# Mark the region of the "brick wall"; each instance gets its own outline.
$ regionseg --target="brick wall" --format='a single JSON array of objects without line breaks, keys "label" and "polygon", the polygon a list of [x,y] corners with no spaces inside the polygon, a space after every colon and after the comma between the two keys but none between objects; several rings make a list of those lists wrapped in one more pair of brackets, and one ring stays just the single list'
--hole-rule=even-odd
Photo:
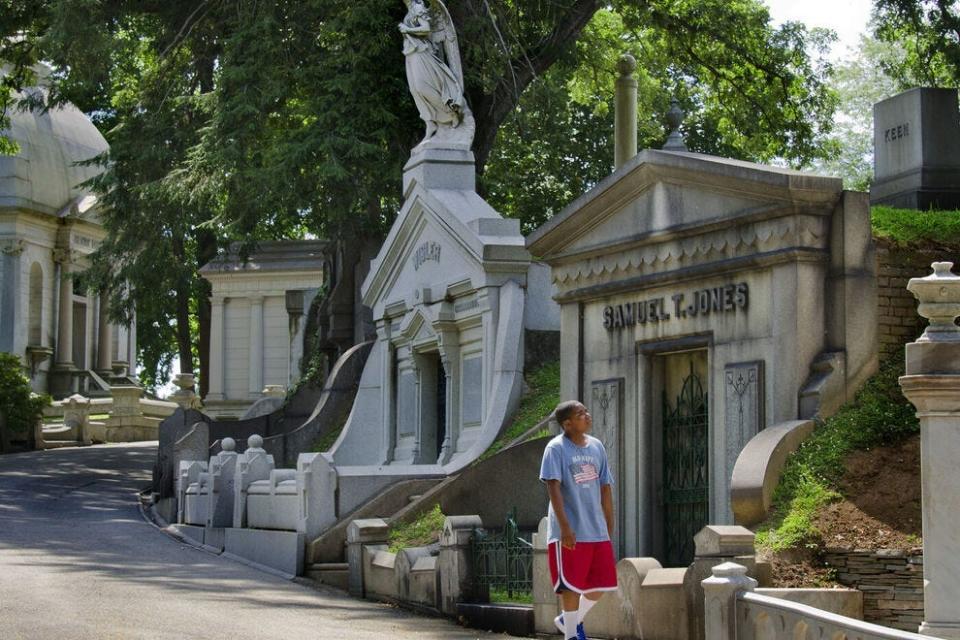
[{"label": "brick wall", "polygon": [[923,619],[923,557],[921,548],[908,550],[881,550],[851,551],[828,549],[825,555],[826,563],[837,570],[836,580],[841,584],[858,589],[863,593],[865,621],[916,633]]},{"label": "brick wall", "polygon": [[932,273],[930,263],[950,259],[950,256],[941,251],[926,249],[894,247],[882,240],[877,240],[878,305],[878,333],[879,351],[881,358],[890,355],[903,355],[903,345],[913,340],[923,332],[926,323],[917,313],[917,303],[913,295],[906,288],[909,278],[922,277]]}]

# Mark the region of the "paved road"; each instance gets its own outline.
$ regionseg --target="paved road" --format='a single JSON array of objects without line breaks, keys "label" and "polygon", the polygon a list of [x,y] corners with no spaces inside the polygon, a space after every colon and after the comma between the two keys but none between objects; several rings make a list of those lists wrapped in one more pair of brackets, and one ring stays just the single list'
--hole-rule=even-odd
[{"label": "paved road", "polygon": [[13,640],[227,639],[232,640],[368,639],[411,638],[452,640],[503,637],[459,627],[445,620],[421,617],[380,604],[352,599],[332,590],[315,589],[292,583],[178,542],[142,520],[135,493],[148,485],[156,443],[140,443],[132,445],[111,445],[0,456],[0,639]]}]

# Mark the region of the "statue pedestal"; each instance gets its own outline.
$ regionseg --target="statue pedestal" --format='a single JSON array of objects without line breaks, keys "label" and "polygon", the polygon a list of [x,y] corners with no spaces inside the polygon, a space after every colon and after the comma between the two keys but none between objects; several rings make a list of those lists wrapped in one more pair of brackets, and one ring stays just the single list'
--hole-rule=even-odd
[{"label": "statue pedestal", "polygon": [[428,142],[416,147],[404,168],[403,179],[403,193],[407,196],[414,182],[427,189],[442,189],[468,191],[475,191],[475,161],[474,156],[468,145],[447,144],[442,146]]}]

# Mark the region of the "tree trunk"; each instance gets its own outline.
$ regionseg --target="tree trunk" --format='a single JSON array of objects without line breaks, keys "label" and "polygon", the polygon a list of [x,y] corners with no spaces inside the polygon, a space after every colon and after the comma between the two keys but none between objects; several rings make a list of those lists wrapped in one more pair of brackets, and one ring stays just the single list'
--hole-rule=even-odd
[{"label": "tree trunk", "polygon": [[[194,373],[194,369],[191,334],[190,329],[190,312],[191,290],[189,279],[182,276],[175,287],[175,301],[176,337],[181,373]],[[180,264],[184,264],[185,254],[183,240],[175,237],[172,242],[173,256]]]},{"label": "tree trunk", "polygon": [[482,175],[494,144],[497,132],[503,122],[515,109],[523,92],[537,76],[545,72],[568,48],[573,46],[582,31],[600,7],[598,0],[577,0],[564,18],[560,20],[548,37],[535,47],[510,60],[510,68],[506,69],[497,86],[489,93],[469,92],[468,98],[476,120],[476,130],[473,148],[477,174]]},{"label": "tree trunk", "polygon": [[[199,386],[199,395],[205,398],[209,390],[211,309],[210,297],[211,289],[209,282],[201,277],[197,278],[197,301],[199,332],[199,367],[200,371]],[[197,246],[197,264],[200,268],[216,256],[217,249],[216,237],[210,230],[200,230],[197,234],[196,242]]]}]

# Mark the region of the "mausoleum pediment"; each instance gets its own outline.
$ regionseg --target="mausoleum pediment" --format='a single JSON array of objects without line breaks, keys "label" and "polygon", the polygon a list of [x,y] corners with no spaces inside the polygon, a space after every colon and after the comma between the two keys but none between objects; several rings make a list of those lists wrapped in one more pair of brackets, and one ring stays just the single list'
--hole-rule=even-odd
[{"label": "mausoleum pediment", "polygon": [[753,220],[766,219],[802,211],[825,215],[832,211],[842,187],[839,179],[822,177],[793,171],[697,154],[647,150],[639,154],[589,192],[575,201],[527,238],[527,245],[533,254],[543,258],[559,258],[624,251],[636,245],[690,235]]},{"label": "mausoleum pediment", "polygon": [[[445,296],[448,287],[468,280],[478,287],[484,282],[486,272],[492,263],[498,263],[497,273],[516,265],[518,271],[525,273],[529,258],[517,221],[502,218],[475,194],[451,190],[424,190],[415,186],[370,270],[362,288],[364,304],[374,308],[375,317],[380,315],[378,306],[396,299],[401,292],[427,292],[428,297],[440,299]],[[430,300],[409,300],[410,305]]]},{"label": "mausoleum pediment", "polygon": [[412,313],[407,316],[401,325],[399,331],[399,337],[414,345],[416,345],[426,342],[436,342],[436,334],[431,324],[436,320],[432,316],[431,310],[429,306],[420,306]]}]

